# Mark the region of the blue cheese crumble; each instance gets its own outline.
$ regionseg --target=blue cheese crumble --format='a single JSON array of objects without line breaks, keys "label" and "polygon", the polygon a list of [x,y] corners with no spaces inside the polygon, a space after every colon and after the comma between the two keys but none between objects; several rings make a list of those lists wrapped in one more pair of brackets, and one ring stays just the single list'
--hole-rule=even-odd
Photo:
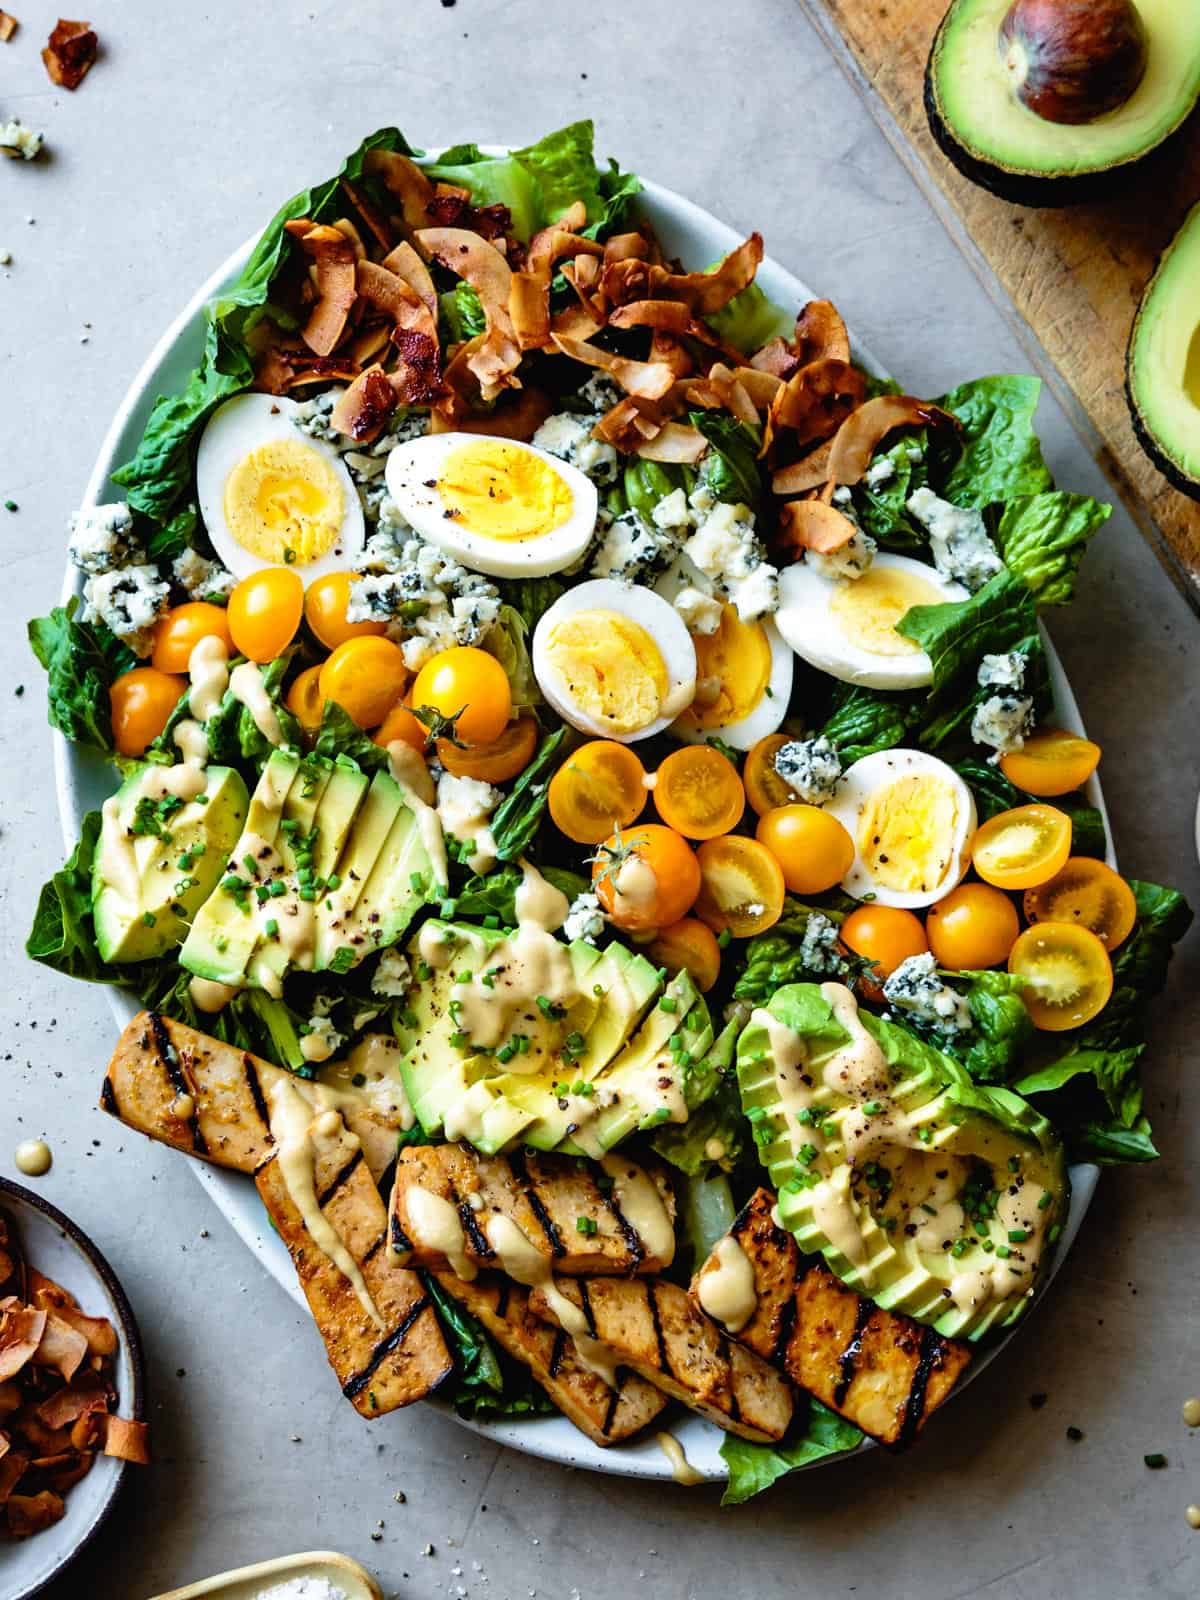
[{"label": "blue cheese crumble", "polygon": [[813,568],[829,581],[856,580],[870,570],[878,547],[875,539],[859,528],[855,532],[847,543],[831,553],[823,554],[810,549],[805,552],[805,564]]},{"label": "blue cheese crumble", "polygon": [[961,582],[971,593],[981,589],[1004,565],[995,546],[988,535],[982,511],[974,508],[960,508],[938,497],[927,486],[914,491],[907,501],[907,508],[924,526],[929,534],[934,563],[939,573],[948,580]]},{"label": "blue cheese crumble", "polygon": [[207,559],[190,548],[176,558],[171,569],[174,582],[185,590],[191,600],[221,601],[227,598],[237,583],[236,577],[219,562]]},{"label": "blue cheese crumble", "polygon": [[616,517],[604,532],[590,570],[594,578],[609,578],[631,585],[645,579],[647,574],[662,565],[672,552],[671,540],[651,527],[637,510],[629,509]]},{"label": "blue cheese crumble", "polygon": [[774,767],[777,775],[800,799],[809,804],[820,805],[832,797],[842,776],[842,763],[830,740],[821,736],[810,740],[790,740],[777,751],[774,758]]},{"label": "blue cheese crumble", "polygon": [[884,982],[883,993],[888,1002],[933,1029],[951,1036],[969,1031],[975,1026],[967,999],[941,980],[937,972],[934,955],[928,952],[906,958]]},{"label": "blue cheese crumble", "polygon": [[837,947],[838,929],[834,922],[823,913],[814,911],[809,914],[799,950],[801,964],[807,971],[817,974],[841,974],[844,970],[844,964]]},{"label": "blue cheese crumble", "polygon": [[599,488],[607,487],[617,479],[620,470],[617,453],[613,446],[592,437],[594,418],[570,412],[563,412],[549,416],[533,435],[532,444],[573,466],[583,473]]},{"label": "blue cheese crumble", "polygon": [[407,667],[414,672],[436,653],[456,645],[479,645],[499,618],[500,592],[482,575],[471,573],[434,546],[414,536],[388,549],[386,569],[356,579],[351,585],[347,621],[378,620],[387,623],[389,636],[398,641]]},{"label": "blue cheese crumble", "polygon": [[562,935],[568,942],[581,941],[594,944],[604,935],[607,921],[600,907],[598,897],[592,892],[583,892],[572,901],[562,928]]},{"label": "blue cheese crumble", "polygon": [[743,622],[751,622],[778,610],[778,571],[767,562],[756,532],[753,512],[744,504],[717,503],[705,516],[683,547],[683,553],[734,606]]},{"label": "blue cheese crumble", "polygon": [[406,995],[412,983],[412,970],[408,959],[397,949],[388,949],[383,952],[371,981],[371,993],[384,998],[401,998]]},{"label": "blue cheese crumble", "polygon": [[107,573],[144,560],[144,553],[135,535],[132,511],[124,501],[80,509],[71,516],[68,546],[69,557],[76,567],[92,576]]},{"label": "blue cheese crumble", "polygon": [[169,605],[170,587],[160,576],[156,566],[145,564],[130,566],[89,577],[84,587],[83,621],[101,621],[139,657],[148,656],[152,647],[154,625]]},{"label": "blue cheese crumble", "polygon": [[1032,697],[1020,693],[1024,685],[1026,661],[1020,652],[984,655],[978,669],[977,680],[981,688],[996,688],[998,692],[987,697],[977,706],[972,718],[970,733],[974,743],[993,749],[992,761],[997,761],[1000,756],[1020,750],[1034,726],[1034,703]]},{"label": "blue cheese crumble", "polygon": [[20,121],[15,119],[0,123],[0,151],[11,158],[32,161],[40,154],[44,144],[44,134],[32,129]]},{"label": "blue cheese crumble", "polygon": [[862,479],[866,487],[871,490],[879,489],[893,480],[896,474],[896,466],[893,460],[886,454],[873,461]]}]

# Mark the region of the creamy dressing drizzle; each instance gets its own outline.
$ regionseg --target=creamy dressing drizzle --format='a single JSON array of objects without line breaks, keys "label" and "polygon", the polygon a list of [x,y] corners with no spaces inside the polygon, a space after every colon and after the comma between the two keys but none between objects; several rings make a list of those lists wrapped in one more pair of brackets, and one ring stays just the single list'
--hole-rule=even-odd
[{"label": "creamy dressing drizzle", "polygon": [[189,1092],[179,1091],[167,1107],[167,1114],[169,1118],[177,1122],[184,1123],[189,1122],[196,1112],[196,1106],[194,1098]]},{"label": "creamy dressing drizzle", "polygon": [[570,902],[565,894],[548,882],[532,864],[522,857],[520,864],[522,871],[522,881],[515,894],[514,901],[516,917],[519,925],[531,924],[549,932],[556,932],[561,928],[569,913]]},{"label": "creamy dressing drizzle", "polygon": [[317,1139],[337,1141],[349,1154],[359,1148],[359,1141],[343,1127],[340,1117],[333,1111],[320,1112],[314,1119],[311,1107],[288,1079],[281,1077],[269,1087],[270,1127],[275,1146],[278,1169],[290,1197],[315,1245],[341,1272],[352,1287],[365,1312],[382,1332],[387,1326],[372,1298],[360,1269],[337,1231],[321,1210],[316,1193]]},{"label": "creamy dressing drizzle", "polygon": [[239,992],[235,986],[193,975],[189,984],[189,995],[198,1011],[208,1014],[219,1012]]},{"label": "creamy dressing drizzle", "polygon": [[657,1432],[654,1436],[655,1441],[670,1463],[674,1481],[683,1486],[695,1486],[706,1482],[705,1477],[689,1462],[682,1446],[677,1438],[668,1432]]},{"label": "creamy dressing drizzle", "polygon": [[261,668],[253,662],[242,662],[229,675],[228,687],[234,698],[248,710],[260,734],[274,747],[283,744],[283,733],[276,710],[265,688]]},{"label": "creamy dressing drizzle", "polygon": [[1185,1401],[1182,1408],[1182,1417],[1186,1426],[1193,1429],[1200,1428],[1200,1398],[1192,1397]]},{"label": "creamy dressing drizzle", "polygon": [[412,1129],[416,1119],[399,1073],[400,1049],[397,1039],[391,1034],[370,1033],[363,1036],[345,1059],[324,1069],[314,1087],[317,1100],[321,1106],[340,1111],[365,1107],[391,1126],[404,1130]]},{"label": "creamy dressing drizzle", "polygon": [[23,1175],[30,1177],[41,1177],[48,1173],[52,1165],[52,1153],[46,1141],[40,1138],[22,1141],[16,1148],[14,1155],[14,1161],[17,1168]]},{"label": "creamy dressing drizzle", "polygon": [[[472,1043],[494,1050],[523,1025],[531,1031],[545,1020],[539,999],[554,1007],[568,1008],[581,997],[567,948],[536,923],[522,923],[516,931],[487,952],[480,970],[454,988],[458,1025]],[[418,938],[418,955],[431,967],[440,971],[454,966],[463,940],[447,937],[442,928],[426,922]],[[508,1071],[540,1071],[542,1058],[532,1051],[512,1057]],[[481,981],[488,975],[490,986]]]},{"label": "creamy dressing drizzle", "polygon": [[437,885],[444,887],[448,884],[448,864],[442,822],[432,804],[434,793],[432,782],[425,764],[419,754],[402,741],[394,741],[387,746],[390,775],[399,788],[415,819],[420,840],[430,860]]},{"label": "creamy dressing drizzle", "polygon": [[717,1242],[712,1259],[699,1278],[697,1292],[700,1305],[711,1318],[735,1334],[745,1327],[757,1311],[757,1293],[753,1266],[737,1239],[727,1234]]},{"label": "creamy dressing drizzle", "polygon": [[444,1255],[459,1278],[469,1282],[477,1276],[477,1267],[468,1257],[465,1232],[458,1212],[450,1201],[419,1186],[412,1186],[405,1191],[405,1204],[408,1229],[415,1243],[427,1250]]},{"label": "creamy dressing drizzle", "polygon": [[188,668],[190,683],[189,706],[193,719],[205,724],[217,710],[229,684],[228,653],[223,640],[215,635],[199,640],[188,657]]},{"label": "creamy dressing drizzle", "polygon": [[490,827],[487,811],[481,812],[460,798],[456,785],[441,786],[436,809],[444,835],[448,833],[471,850],[465,863],[473,873],[482,874],[487,873],[496,862],[496,843]]},{"label": "creamy dressing drizzle", "polygon": [[300,1050],[306,1061],[313,1063],[321,1063],[326,1061],[332,1056],[334,1048],[326,1032],[314,1032],[302,1036],[300,1042]]},{"label": "creamy dressing drizzle", "polygon": [[648,1254],[658,1259],[664,1268],[673,1260],[675,1245],[675,1231],[667,1207],[657,1186],[644,1170],[626,1158],[611,1153],[600,1161],[604,1171],[613,1180],[612,1201],[642,1240]]},{"label": "creamy dressing drizzle", "polygon": [[649,912],[659,892],[657,877],[649,863],[636,854],[628,857],[612,879],[617,911]]},{"label": "creamy dressing drizzle", "polygon": [[501,1214],[495,1214],[484,1224],[484,1232],[506,1275],[526,1287],[541,1288],[552,1314],[572,1340],[580,1364],[588,1371],[599,1377],[611,1388],[617,1388],[615,1356],[611,1349],[590,1335],[585,1312],[558,1289],[553,1276],[550,1259],[535,1247],[514,1221]]}]

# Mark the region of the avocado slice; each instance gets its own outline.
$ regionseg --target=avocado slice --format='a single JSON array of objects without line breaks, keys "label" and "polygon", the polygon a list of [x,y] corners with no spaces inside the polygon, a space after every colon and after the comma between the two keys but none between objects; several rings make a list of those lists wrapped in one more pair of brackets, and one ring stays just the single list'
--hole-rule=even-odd
[{"label": "avocado slice", "polygon": [[103,807],[100,841],[93,866],[92,899],[97,948],[104,961],[119,963],[159,958],[184,941],[189,924],[223,872],[227,856],[243,828],[249,803],[245,783],[234,769],[214,765],[206,770],[203,794],[168,813],[147,799],[139,813],[145,767],[139,767]]},{"label": "avocado slice", "polygon": [[1191,211],[1159,263],[1143,297],[1133,327],[1127,356],[1127,394],[1135,430],[1144,449],[1175,487],[1194,499],[1200,499],[1200,204]]},{"label": "avocado slice", "polygon": [[1027,1307],[1068,1211],[1069,1189],[1063,1147],[1046,1119],[1014,1093],[975,1086],[958,1064],[901,1027],[859,1011],[850,992],[836,984],[795,984],[778,989],[766,1009],[754,1012],[738,1043],[737,1070],[743,1107],[753,1126],[756,1145],[777,1189],[780,1220],[807,1253],[820,1253],[842,1281],[880,1305],[931,1324],[943,1335],[975,1340],[1016,1320]]},{"label": "avocado slice", "polygon": [[1001,28],[1012,0],[953,0],[935,37],[926,72],[925,101],[931,132],[945,155],[969,180],[1012,202],[1031,206],[1058,205],[1111,195],[1114,177],[1166,141],[1186,119],[1200,97],[1200,8],[1173,0],[1136,0],[1146,37],[1147,59],[1145,73],[1124,103],[1085,122],[1053,122],[1029,109],[1018,99],[1001,44]]}]

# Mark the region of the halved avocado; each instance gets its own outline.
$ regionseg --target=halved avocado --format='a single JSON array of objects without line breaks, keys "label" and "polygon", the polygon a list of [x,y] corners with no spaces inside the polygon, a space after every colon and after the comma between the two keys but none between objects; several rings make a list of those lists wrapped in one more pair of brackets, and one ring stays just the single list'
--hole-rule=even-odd
[{"label": "halved avocado", "polygon": [[1175,0],[1135,0],[1147,38],[1146,68],[1140,82],[1122,105],[1084,122],[1051,121],[1029,109],[1017,98],[1000,31],[1013,0],[953,0],[935,37],[926,72],[925,100],[931,131],[943,152],[965,177],[1012,203],[1034,206],[1059,205],[1098,197],[1111,191],[1114,178],[1171,137],[1200,99],[1200,6]]},{"label": "halved avocado", "polygon": [[1162,258],[1144,294],[1133,327],[1127,357],[1127,394],[1135,429],[1143,447],[1173,485],[1194,499],[1200,499],[1200,204],[1193,209]]}]

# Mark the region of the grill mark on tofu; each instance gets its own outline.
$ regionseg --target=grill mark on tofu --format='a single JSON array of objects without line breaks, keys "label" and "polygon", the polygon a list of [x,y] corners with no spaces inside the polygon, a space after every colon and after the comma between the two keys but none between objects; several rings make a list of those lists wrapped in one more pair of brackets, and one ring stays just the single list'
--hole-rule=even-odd
[{"label": "grill mark on tofu", "polygon": [[243,1075],[257,1116],[269,1136],[270,1120],[269,1109],[262,1089],[258,1072],[253,1059],[248,1053],[243,1058]]},{"label": "grill mark on tofu", "polygon": [[932,1327],[926,1327],[922,1335],[919,1358],[905,1407],[905,1411],[898,1444],[902,1447],[907,1446],[915,1437],[924,1419],[929,1381],[935,1369],[944,1363],[946,1342]]},{"label": "grill mark on tofu", "polygon": [[651,1319],[658,1349],[658,1363],[662,1372],[668,1376],[674,1376],[664,1334],[658,1301],[657,1286],[652,1280],[646,1280],[645,1287],[647,1305]]},{"label": "grill mark on tofu", "polygon": [[637,1272],[645,1258],[645,1247],[640,1235],[624,1215],[615,1199],[609,1194],[604,1198],[608,1209],[616,1222],[632,1258],[631,1272]]},{"label": "grill mark on tofu", "polygon": [[797,1316],[797,1302],[794,1293],[784,1304],[778,1319],[778,1332],[767,1357],[773,1364],[778,1366],[782,1364],[793,1335]]},{"label": "grill mark on tofu", "polygon": [[327,1204],[351,1177],[363,1160],[361,1146],[336,1174],[332,1180],[317,1196],[318,1205],[323,1210]]},{"label": "grill mark on tofu", "polygon": [[608,1409],[601,1425],[601,1430],[606,1437],[610,1434],[620,1398],[619,1390],[612,1389]]},{"label": "grill mark on tofu", "polygon": [[853,1333],[838,1359],[839,1378],[833,1392],[835,1405],[840,1408],[844,1403],[857,1371],[857,1364],[862,1352],[863,1337],[873,1311],[873,1304],[864,1297],[860,1297],[857,1309]]},{"label": "grill mark on tofu", "polygon": [[485,1260],[494,1260],[495,1253],[486,1235],[480,1227],[475,1211],[467,1201],[460,1199],[456,1195],[454,1201],[462,1226],[471,1246],[472,1253]]},{"label": "grill mark on tofu", "polygon": [[425,1295],[411,1306],[395,1329],[375,1346],[367,1365],[342,1385],[342,1391],[346,1398],[352,1399],[360,1395],[385,1360],[401,1347],[418,1318],[433,1305],[430,1297]]},{"label": "grill mark on tofu", "polygon": [[579,1290],[582,1308],[586,1321],[588,1332],[592,1338],[596,1338],[596,1323],[586,1280],[580,1279],[579,1284]]},{"label": "grill mark on tofu", "polygon": [[101,1092],[101,1106],[104,1111],[113,1117],[121,1118],[121,1113],[114,1087],[110,1078],[106,1076],[103,1081]]},{"label": "grill mark on tofu", "polygon": [[565,1255],[566,1251],[561,1235],[533,1184],[529,1182],[526,1193],[532,1210],[544,1233],[553,1258],[560,1259]]},{"label": "grill mark on tofu", "polygon": [[364,1266],[375,1257],[384,1246],[387,1238],[386,1230],[380,1233],[364,1255],[360,1264]]},{"label": "grill mark on tofu", "polygon": [[[193,1099],[193,1085],[183,1069],[182,1064],[161,1014],[152,1011],[149,1016],[149,1023],[156,1053],[168,1080],[176,1095],[186,1095]],[[203,1157],[208,1154],[208,1144],[200,1126],[198,1112],[195,1108],[186,1120],[194,1152]]]},{"label": "grill mark on tofu", "polygon": [[562,1365],[567,1345],[567,1335],[561,1328],[556,1330],[549,1368],[550,1375],[555,1378],[559,1375]]},{"label": "grill mark on tofu", "polygon": [[411,1254],[412,1250],[411,1242],[405,1233],[396,1215],[392,1212],[389,1219],[389,1232],[391,1248],[396,1255],[403,1256]]}]

